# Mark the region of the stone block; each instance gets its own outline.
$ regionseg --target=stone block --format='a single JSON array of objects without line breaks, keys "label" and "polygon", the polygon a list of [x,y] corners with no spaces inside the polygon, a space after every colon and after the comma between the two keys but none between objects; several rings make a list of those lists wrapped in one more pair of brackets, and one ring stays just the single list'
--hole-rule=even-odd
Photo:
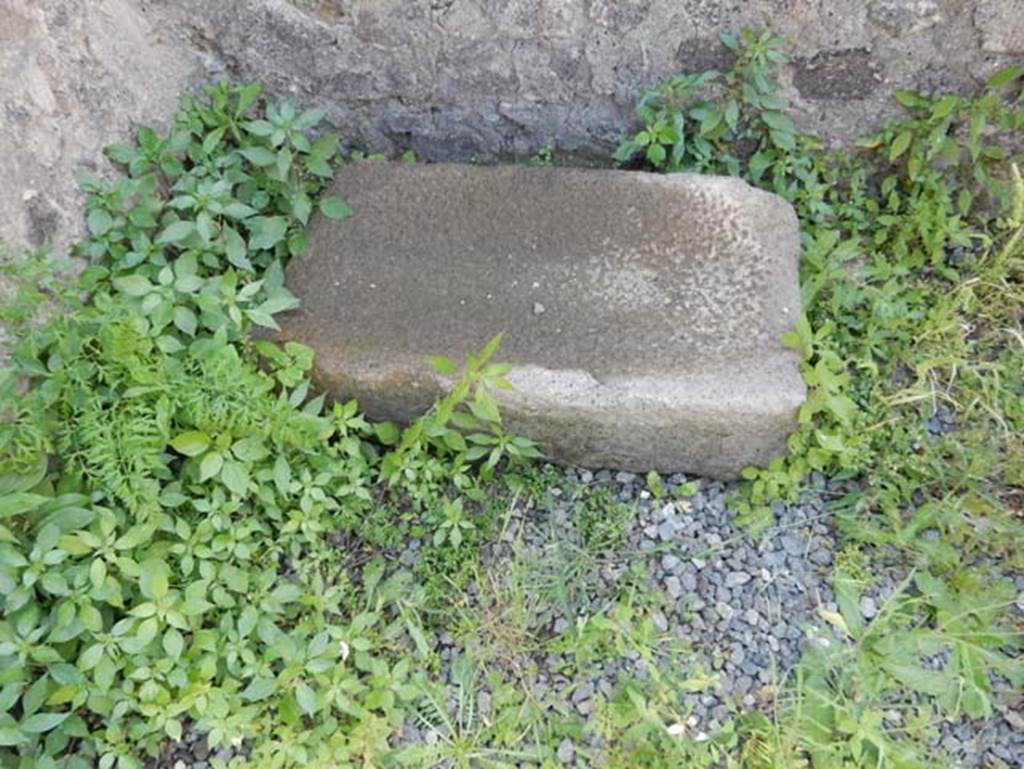
[{"label": "stone block", "polygon": [[407,422],[426,410],[446,386],[424,359],[436,353],[458,359],[481,348],[495,333],[505,334],[499,358],[515,365],[509,377],[516,389],[499,396],[508,428],[537,440],[551,459],[572,464],[733,477],[746,465],[762,464],[783,453],[805,393],[797,355],[780,342],[799,314],[797,218],[787,202],[733,178],[581,169],[366,162],[348,166],[337,174],[332,192],[349,200],[355,215],[346,221],[317,220],[311,225],[309,250],[287,268],[287,283],[302,301],[301,309],[283,317],[281,337],[309,344],[316,350],[315,378],[336,398],[356,397],[369,416]]}]

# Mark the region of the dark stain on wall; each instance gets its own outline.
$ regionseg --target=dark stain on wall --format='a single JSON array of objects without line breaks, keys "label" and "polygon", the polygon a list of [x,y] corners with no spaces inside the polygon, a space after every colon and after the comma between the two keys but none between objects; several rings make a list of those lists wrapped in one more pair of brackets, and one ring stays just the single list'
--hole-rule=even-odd
[{"label": "dark stain on wall", "polygon": [[793,83],[803,98],[822,100],[827,99],[865,99],[875,91],[881,80],[877,64],[868,51],[863,49],[849,49],[836,51],[825,51],[808,58],[794,60]]}]

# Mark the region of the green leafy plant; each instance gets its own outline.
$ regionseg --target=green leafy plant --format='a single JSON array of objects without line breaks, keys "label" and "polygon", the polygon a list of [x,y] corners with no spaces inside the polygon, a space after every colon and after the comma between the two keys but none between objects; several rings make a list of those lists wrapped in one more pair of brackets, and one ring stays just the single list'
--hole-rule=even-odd
[{"label": "green leafy plant", "polygon": [[[322,115],[260,100],[258,86],[218,86],[186,102],[166,135],[142,128],[137,143],[107,150],[128,175],[112,182],[85,179],[88,237],[75,251],[90,260],[78,286],[44,293],[30,285],[53,271],[29,261],[14,274],[27,285],[4,318],[20,330],[0,397],[0,764],[135,769],[191,728],[203,733],[211,749],[242,750],[251,766],[369,766],[391,754],[387,741],[419,694],[408,657],[392,652],[400,638],[424,639],[414,620],[419,592],[366,566],[356,595],[332,538],[363,542],[381,494],[427,499],[454,477],[460,490],[472,491],[478,459],[491,471],[503,455],[533,454],[533,446],[493,430],[452,447],[436,432],[477,388],[463,424],[500,424],[500,413],[486,389],[505,372],[489,361],[497,342],[472,363],[464,385],[390,451],[378,439],[394,427],[367,424],[353,403],[325,405],[324,396],[311,397],[312,352],[301,345],[249,341],[252,326],[276,327],[272,316],[297,305],[283,283],[283,263],[305,247],[304,227],[315,206],[326,217],[343,218],[351,212],[343,200],[318,196],[339,161],[337,135],[309,136]],[[60,303],[50,319],[32,326],[30,315],[43,300]],[[396,472],[412,454],[437,476]]]},{"label": "green leafy plant", "polygon": [[445,500],[443,506],[443,515],[439,518],[433,538],[433,544],[438,547],[446,542],[457,548],[463,542],[464,532],[473,530],[474,524],[465,518],[465,514],[461,498],[453,502]]},{"label": "green leafy plant", "polygon": [[[457,487],[465,488],[468,479],[463,470],[482,460],[480,471],[484,477],[490,477],[498,463],[504,458],[521,461],[541,456],[535,443],[525,438],[508,434],[503,428],[499,408],[493,392],[512,389],[505,376],[511,368],[508,364],[491,362],[501,343],[501,334],[490,340],[479,355],[468,355],[461,372],[453,361],[443,356],[434,356],[429,359],[438,374],[454,380],[450,390],[426,414],[415,421],[399,435],[393,426],[385,427],[381,438],[397,444],[384,460],[381,471],[389,481],[416,482],[420,488],[435,490],[452,481]],[[446,473],[430,455],[432,449],[454,455],[454,470]]]},{"label": "green leafy plant", "polygon": [[635,510],[628,504],[614,500],[607,489],[598,489],[584,497],[580,498],[576,513],[575,527],[580,535],[584,549],[597,557],[608,557],[622,547],[629,535],[629,528],[635,518]]},{"label": "green leafy plant", "polygon": [[[993,559],[1020,565],[1022,533],[1019,517],[1024,425],[1021,397],[1024,348],[1019,311],[1024,270],[1024,195],[1013,151],[1024,121],[1024,66],[1010,66],[992,75],[978,96],[895,94],[909,114],[862,140],[855,151],[824,151],[819,139],[796,132],[776,91],[775,66],[785,60],[779,38],[746,30],[738,37],[721,36],[736,58],[730,71],[680,75],[643,92],[637,106],[643,129],[622,142],[617,157],[660,170],[736,174],[791,201],[802,228],[801,280],[803,313],[784,341],[801,352],[808,395],[786,457],[743,471],[746,482],[735,503],[742,522],[757,530],[772,525],[771,501],[796,498],[809,477],[817,473],[848,489],[831,507],[844,537],[846,560],[870,561],[895,549],[921,570],[903,610],[871,624],[877,635],[857,639],[856,653],[838,645],[850,658],[811,661],[790,690],[803,707],[748,731],[751,761],[770,742],[777,749],[765,766],[800,765],[809,753],[817,766],[915,766],[930,760],[920,734],[883,728],[884,699],[906,695],[923,714],[983,716],[990,712],[989,674],[1006,681],[1007,657],[1021,637],[997,612],[975,612],[980,598],[963,584],[993,571]],[[945,616],[973,641],[965,649],[933,623],[941,602]],[[923,671],[920,654],[941,645],[952,655],[944,669]],[[849,605],[840,617],[855,633]]]},{"label": "green leafy plant", "polygon": [[795,125],[785,112],[789,104],[777,95],[776,66],[786,59],[781,50],[783,40],[767,31],[759,35],[745,28],[739,39],[728,33],[720,33],[720,39],[735,56],[735,64],[730,71],[722,73],[715,70],[694,74],[681,74],[642,92],[636,107],[637,115],[644,125],[643,129],[621,142],[615,156],[618,161],[627,161],[639,153],[655,168],[671,172],[684,171],[711,173],[723,170],[734,175],[749,175],[758,179],[765,169],[786,158],[786,154],[796,149]]},{"label": "green leafy plant", "polygon": [[536,153],[529,159],[528,164],[535,167],[550,167],[554,165],[554,144],[546,144],[538,149]]},{"label": "green leafy plant", "polygon": [[843,574],[836,580],[840,613],[821,612],[832,627],[812,640],[796,672],[794,685],[783,693],[781,727],[755,715],[746,719],[744,728],[750,736],[754,766],[795,766],[794,755],[809,754],[813,766],[874,766],[926,767],[935,765],[926,745],[936,736],[933,702],[950,721],[964,715],[973,719],[992,717],[995,707],[989,670],[1003,678],[1019,691],[1024,679],[1024,666],[1011,650],[1020,648],[1021,638],[1008,637],[993,630],[998,616],[1013,599],[1013,587],[1004,581],[984,589],[977,579],[965,576],[958,588],[952,588],[924,571],[906,579],[869,622],[858,609],[858,583]]},{"label": "green leafy plant", "polygon": [[624,685],[602,709],[597,718],[598,732],[606,743],[601,756],[602,765],[615,769],[642,767],[646,769],[668,769],[679,766],[696,767],[717,766],[736,744],[736,737],[731,723],[712,737],[693,726],[695,722],[681,712],[677,704],[679,693],[694,682],[659,678],[653,680]]}]

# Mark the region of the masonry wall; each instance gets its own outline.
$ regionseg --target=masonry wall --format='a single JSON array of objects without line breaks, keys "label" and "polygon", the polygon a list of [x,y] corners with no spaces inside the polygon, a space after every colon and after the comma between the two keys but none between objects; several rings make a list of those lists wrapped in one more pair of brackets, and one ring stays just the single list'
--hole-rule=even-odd
[{"label": "masonry wall", "polygon": [[769,26],[789,39],[793,61],[782,77],[800,126],[843,144],[864,133],[892,112],[891,93],[897,89],[970,91],[997,67],[1024,59],[1024,5],[1015,0],[456,0],[0,0],[0,238],[17,243],[66,242],[78,229],[80,199],[71,183],[75,168],[104,167],[97,150],[141,123],[157,124],[169,117],[181,88],[222,77],[262,79],[272,91],[327,108],[329,118],[352,144],[389,152],[412,149],[428,160],[490,160],[530,155],[543,145],[584,158],[607,157],[633,120],[632,104],[641,86],[675,72],[727,65],[726,52],[716,41],[717,30]]}]

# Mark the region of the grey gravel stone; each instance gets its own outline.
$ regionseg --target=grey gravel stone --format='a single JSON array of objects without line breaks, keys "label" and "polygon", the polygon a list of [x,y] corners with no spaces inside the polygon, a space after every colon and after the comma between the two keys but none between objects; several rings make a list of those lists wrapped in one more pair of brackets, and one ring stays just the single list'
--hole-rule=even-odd
[{"label": "grey gravel stone", "polygon": [[735,587],[744,585],[751,581],[752,577],[749,573],[742,571],[728,573],[725,583],[727,587]]},{"label": "grey gravel stone", "polygon": [[683,588],[679,578],[673,576],[669,576],[664,581],[666,592],[671,598],[676,599],[681,596]]},{"label": "grey gravel stone", "polygon": [[578,703],[593,696],[594,692],[594,685],[589,682],[585,682],[574,690],[571,698],[574,703]]},{"label": "grey gravel stone", "polygon": [[676,532],[676,528],[673,522],[666,520],[657,526],[657,534],[659,539],[663,542],[670,542],[675,538]]},{"label": "grey gravel stone", "polygon": [[819,549],[812,552],[809,557],[813,563],[823,566],[827,566],[831,564],[833,559],[832,554],[828,551],[823,549]]},{"label": "grey gravel stone", "polygon": [[666,632],[669,626],[668,621],[664,614],[660,611],[657,610],[651,613],[651,621],[655,628],[660,632]]},{"label": "grey gravel stone", "polygon": [[715,612],[722,620],[727,621],[733,616],[734,610],[731,606],[723,602],[718,602],[715,606]]},{"label": "grey gravel stone", "polygon": [[575,746],[573,741],[569,738],[565,738],[559,745],[556,752],[557,759],[563,764],[569,764],[573,762],[575,757]]},{"label": "grey gravel stone", "polygon": [[804,540],[790,534],[786,534],[781,537],[780,541],[786,553],[790,556],[802,556],[806,548],[806,544]]},{"label": "grey gravel stone", "polygon": [[878,611],[877,605],[874,599],[867,595],[860,597],[859,605],[860,611],[864,618],[869,620],[875,617]]}]

